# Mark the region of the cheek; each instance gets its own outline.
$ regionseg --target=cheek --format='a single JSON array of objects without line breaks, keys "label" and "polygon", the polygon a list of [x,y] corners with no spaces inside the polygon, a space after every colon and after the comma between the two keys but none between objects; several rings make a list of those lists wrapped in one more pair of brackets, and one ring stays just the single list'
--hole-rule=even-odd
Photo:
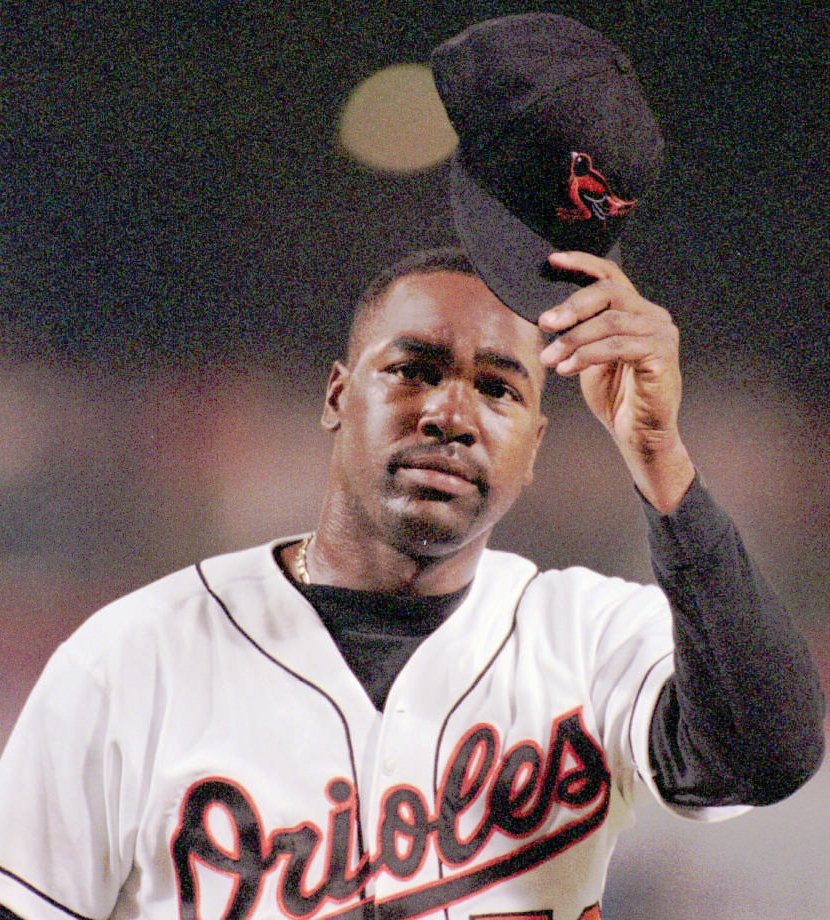
[{"label": "cheek", "polygon": [[525,476],[532,468],[537,446],[537,424],[519,423],[502,418],[496,426],[491,427],[494,439],[495,460],[499,469],[504,475],[507,487],[514,486],[518,491],[521,487]]},{"label": "cheek", "polygon": [[404,401],[394,399],[382,388],[375,388],[361,394],[359,398],[351,400],[344,425],[351,443],[358,455],[369,455],[368,459],[371,463],[371,454],[377,454],[396,442],[417,424],[417,410],[414,405],[407,405]]}]

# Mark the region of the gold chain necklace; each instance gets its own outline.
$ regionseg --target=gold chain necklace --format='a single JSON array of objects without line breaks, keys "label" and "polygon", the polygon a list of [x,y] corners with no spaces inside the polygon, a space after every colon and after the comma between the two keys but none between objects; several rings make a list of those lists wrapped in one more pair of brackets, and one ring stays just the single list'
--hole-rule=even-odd
[{"label": "gold chain necklace", "polygon": [[315,535],[314,531],[301,540],[295,562],[295,565],[300,582],[305,585],[311,584],[311,580],[307,568],[307,554],[308,548]]}]

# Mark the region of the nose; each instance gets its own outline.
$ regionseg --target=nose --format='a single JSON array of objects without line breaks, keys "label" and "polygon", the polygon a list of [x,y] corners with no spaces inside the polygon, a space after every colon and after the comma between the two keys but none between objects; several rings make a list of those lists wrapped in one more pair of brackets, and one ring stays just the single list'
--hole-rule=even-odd
[{"label": "nose", "polygon": [[426,398],[421,411],[418,427],[420,433],[441,443],[457,442],[469,447],[476,443],[479,437],[474,394],[470,392],[471,388],[462,380],[445,380],[433,388]]}]

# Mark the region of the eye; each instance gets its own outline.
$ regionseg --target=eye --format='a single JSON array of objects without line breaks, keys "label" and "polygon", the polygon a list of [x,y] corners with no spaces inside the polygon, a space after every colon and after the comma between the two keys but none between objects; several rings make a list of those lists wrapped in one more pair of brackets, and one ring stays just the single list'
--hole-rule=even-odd
[{"label": "eye", "polygon": [[523,400],[518,390],[501,378],[497,377],[482,377],[477,382],[477,388],[482,395],[497,400],[511,399],[520,402]]},{"label": "eye", "polygon": [[403,382],[409,384],[425,384],[434,386],[441,382],[441,370],[434,365],[423,362],[410,361],[399,363],[388,368],[388,372],[399,378]]}]

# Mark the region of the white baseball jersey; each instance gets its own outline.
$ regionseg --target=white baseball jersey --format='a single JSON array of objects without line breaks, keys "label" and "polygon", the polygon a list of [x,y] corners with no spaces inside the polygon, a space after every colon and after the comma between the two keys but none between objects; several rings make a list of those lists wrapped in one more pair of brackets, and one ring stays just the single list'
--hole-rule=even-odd
[{"label": "white baseball jersey", "polygon": [[673,664],[669,603],[657,588],[626,583],[579,568],[540,574],[531,562],[511,554],[485,551],[470,591],[461,605],[418,649],[396,679],[383,713],[377,712],[316,614],[275,563],[272,545],[218,557],[149,585],[95,614],[53,656],[22,713],[0,766],[0,903],[26,918],[290,918],[294,920],[361,920],[368,903],[383,920],[441,915],[450,920],[529,916],[553,920],[597,918],[608,861],[618,832],[631,822],[631,797],[637,774],[649,784],[647,728],[659,690]]}]

